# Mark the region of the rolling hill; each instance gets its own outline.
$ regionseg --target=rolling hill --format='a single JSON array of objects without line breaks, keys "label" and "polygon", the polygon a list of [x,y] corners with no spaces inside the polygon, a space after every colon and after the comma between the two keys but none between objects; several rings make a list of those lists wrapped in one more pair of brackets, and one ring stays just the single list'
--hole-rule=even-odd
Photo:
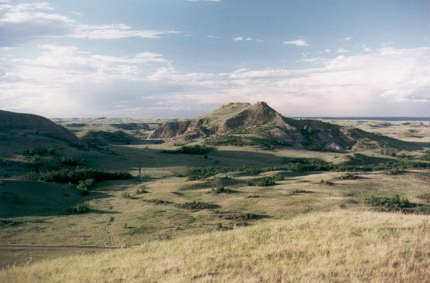
[{"label": "rolling hill", "polygon": [[5,111],[0,110],[0,130],[2,134],[15,135],[37,135],[49,137],[56,139],[71,141],[78,141],[78,138],[68,130],[61,126],[44,117],[32,114],[17,113],[13,112]]}]

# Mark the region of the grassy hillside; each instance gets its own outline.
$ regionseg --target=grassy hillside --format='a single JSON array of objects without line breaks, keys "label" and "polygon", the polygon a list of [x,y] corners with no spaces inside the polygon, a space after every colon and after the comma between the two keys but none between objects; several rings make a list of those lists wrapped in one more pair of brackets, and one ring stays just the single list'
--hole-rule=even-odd
[{"label": "grassy hillside", "polygon": [[71,282],[81,283],[90,282],[251,282],[408,282],[427,282],[430,263],[430,239],[429,218],[424,216],[369,212],[336,211],[329,213],[320,213],[303,215],[288,221],[280,221],[263,224],[249,228],[241,228],[226,232],[216,232],[167,241],[154,241],[135,248],[92,255],[75,256],[37,263],[26,267],[18,267],[0,271],[0,281],[13,283],[30,282]]},{"label": "grassy hillside", "polygon": [[56,124],[48,119],[41,116],[30,114],[18,113],[0,110],[0,131],[4,133],[4,132],[8,132],[10,134],[25,136],[25,135],[30,133],[38,135],[47,136],[56,139],[62,140],[66,140],[70,142],[76,142],[77,140],[76,136],[75,136],[63,127]]}]

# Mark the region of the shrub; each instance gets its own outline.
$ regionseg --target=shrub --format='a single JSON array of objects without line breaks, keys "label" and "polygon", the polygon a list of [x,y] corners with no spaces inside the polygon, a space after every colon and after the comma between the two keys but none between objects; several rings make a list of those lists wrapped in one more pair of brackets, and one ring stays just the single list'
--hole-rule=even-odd
[{"label": "shrub", "polygon": [[330,185],[328,186],[333,186],[334,184],[334,183],[328,180],[321,179],[320,182],[321,184]]},{"label": "shrub", "polygon": [[75,170],[66,169],[50,171],[41,173],[36,175],[38,180],[47,182],[66,183],[79,184],[79,182],[88,179],[92,179],[96,182],[107,180],[122,180],[131,178],[133,176],[127,172],[108,172],[85,168],[79,168]]},{"label": "shrub", "polygon": [[235,169],[224,167],[206,167],[202,168],[192,169],[187,172],[186,175],[188,178],[188,180],[198,180],[210,177],[221,173],[225,173],[233,171]]},{"label": "shrub", "polygon": [[404,198],[402,200],[398,194],[393,197],[379,197],[373,196],[369,199],[367,201],[368,204],[378,209],[378,210],[387,211],[403,211],[403,212],[407,211],[407,209],[413,208],[417,205],[411,203],[408,199]]},{"label": "shrub", "polygon": [[88,195],[89,193],[89,189],[95,185],[95,180],[91,178],[83,181],[80,181],[78,185],[77,186],[77,190],[83,195]]},{"label": "shrub", "polygon": [[236,191],[228,189],[226,189],[223,185],[222,187],[218,187],[214,188],[211,189],[210,193],[215,194],[229,193],[233,193]]},{"label": "shrub", "polygon": [[154,204],[159,205],[168,205],[173,204],[173,202],[159,199],[149,199],[147,200],[142,200],[145,202]]},{"label": "shrub", "polygon": [[348,173],[341,175],[337,177],[336,178],[336,179],[341,180],[353,180],[358,179],[358,176],[351,173]]},{"label": "shrub", "polygon": [[271,186],[276,185],[276,180],[278,180],[281,178],[276,176],[278,175],[275,175],[271,177],[264,177],[256,179],[250,180],[247,182],[248,186]]},{"label": "shrub", "polygon": [[219,222],[216,227],[216,230],[224,230],[224,227],[222,223],[220,222]]},{"label": "shrub", "polygon": [[397,175],[405,173],[406,171],[397,167],[395,167],[393,168],[388,170],[387,173],[389,175]]},{"label": "shrub", "polygon": [[214,148],[213,147],[209,147],[198,145],[194,145],[196,146],[183,146],[177,151],[180,153],[188,154],[192,154],[201,155],[206,154],[214,150]]},{"label": "shrub", "polygon": [[276,182],[274,177],[264,177],[260,179],[259,178],[259,182],[258,185],[263,186],[271,186],[276,185]]},{"label": "shrub", "polygon": [[297,172],[318,171],[328,171],[333,170],[335,166],[334,165],[322,160],[318,159],[296,158],[293,159],[285,158],[283,162],[287,164],[286,165],[285,169],[290,171]]},{"label": "shrub", "polygon": [[66,209],[66,212],[72,214],[79,214],[86,213],[90,212],[91,209],[90,208],[87,204],[79,204],[75,206],[70,208]]},{"label": "shrub", "polygon": [[368,204],[376,209],[381,211],[394,212],[410,213],[425,214],[430,214],[430,205],[415,203],[410,202],[407,198],[400,198],[398,194],[393,197],[379,197],[373,196],[369,199],[366,200]]},{"label": "shrub", "polygon": [[93,187],[95,184],[95,180],[92,178],[88,179],[87,178],[84,182],[85,185],[89,188]]},{"label": "shrub", "polygon": [[292,195],[297,194],[312,194],[315,192],[306,190],[300,189],[296,189],[292,191],[291,192]]},{"label": "shrub", "polygon": [[56,149],[54,148],[49,148],[49,149],[41,147],[36,147],[34,148],[29,148],[24,151],[24,154],[27,155],[32,156],[37,154],[41,156],[44,155],[57,155]]},{"label": "shrub", "polygon": [[145,188],[138,188],[135,192],[136,195],[144,194],[149,193]]},{"label": "shrub", "polygon": [[79,191],[81,195],[88,195],[89,193],[88,187],[86,187],[84,183],[79,183],[78,187],[77,185],[77,190]]},{"label": "shrub", "polygon": [[122,198],[126,198],[127,199],[131,198],[130,194],[127,192],[122,192],[121,195]]},{"label": "shrub", "polygon": [[196,155],[204,155],[214,150],[214,148],[212,147],[208,147],[204,145],[196,145],[192,146],[183,146],[179,149],[175,150],[164,150],[160,152],[165,153],[176,154],[178,153]]},{"label": "shrub", "polygon": [[261,198],[262,196],[261,195],[253,194],[251,195],[249,195],[245,198]]},{"label": "shrub", "polygon": [[85,166],[85,162],[82,160],[76,160],[76,159],[72,157],[68,157],[65,156],[61,157],[60,162],[62,165],[73,166]]},{"label": "shrub", "polygon": [[199,201],[191,201],[193,202],[188,202],[180,204],[176,204],[176,207],[191,210],[196,210],[211,209],[218,208],[219,206],[215,204],[212,204]]},{"label": "shrub", "polygon": [[31,164],[33,168],[36,173],[39,173],[41,162],[41,158],[39,154],[37,152],[36,154],[32,155],[30,161]]},{"label": "shrub", "polygon": [[267,217],[266,215],[263,215],[251,213],[250,213],[230,212],[218,212],[218,217],[221,218],[228,220],[242,221],[249,220],[254,220],[261,219]]},{"label": "shrub", "polygon": [[284,175],[282,174],[276,174],[272,176],[272,179],[275,181],[281,181],[285,179]]}]

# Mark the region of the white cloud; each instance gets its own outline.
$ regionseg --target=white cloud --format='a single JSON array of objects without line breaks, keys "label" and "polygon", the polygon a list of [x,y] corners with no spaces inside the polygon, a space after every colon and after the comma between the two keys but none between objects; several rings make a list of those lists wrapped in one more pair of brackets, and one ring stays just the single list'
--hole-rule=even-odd
[{"label": "white cloud", "polygon": [[302,58],[301,61],[307,63],[312,63],[317,62],[321,60],[321,58],[317,57],[310,57],[312,58],[307,57],[306,58]]},{"label": "white cloud", "polygon": [[[148,52],[143,52],[128,56],[110,56],[90,53],[73,46],[42,45],[38,56],[31,58],[8,59],[7,55],[0,59],[0,76],[2,108],[14,111],[30,112],[51,116],[124,116],[167,117],[200,115],[220,104],[235,101],[254,101],[265,100],[283,113],[290,116],[314,115],[335,116],[404,116],[427,115],[430,101],[430,67],[428,63],[430,48],[415,48],[405,49],[387,48],[375,49],[355,55],[343,55],[328,59],[320,59],[319,65],[301,69],[268,69],[258,70],[240,69],[233,72],[209,73],[186,73],[177,71],[169,61],[159,54]],[[306,58],[313,61],[317,58]]]},{"label": "white cloud", "polygon": [[345,38],[344,36],[343,41],[347,42],[353,39],[351,38],[353,37],[348,36],[346,37]]},{"label": "white cloud", "polygon": [[[18,111],[42,113],[49,116],[95,114],[108,112],[119,105],[131,105],[137,102],[133,99],[139,91],[143,91],[147,88],[149,83],[142,84],[141,80],[153,73],[153,69],[171,64],[159,54],[148,52],[143,52],[128,56],[109,56],[89,53],[74,46],[54,45],[40,45],[40,54],[34,58],[0,59],[0,81],[2,85],[2,107]],[[157,90],[157,85],[151,88],[153,95]]]},{"label": "white cloud", "polygon": [[298,40],[284,41],[283,44],[288,45],[293,45],[299,47],[305,47],[310,45],[303,39],[296,39]]},{"label": "white cloud", "polygon": [[76,38],[101,39],[115,39],[136,37],[145,38],[159,38],[168,34],[176,34],[179,32],[173,31],[147,30],[135,30],[128,26],[124,24],[112,24],[110,25],[79,25],[75,26],[74,31],[68,36]]},{"label": "white cloud", "polygon": [[350,52],[350,50],[343,48],[339,48],[335,51],[338,53],[346,53]]},{"label": "white cloud", "polygon": [[[245,101],[254,102],[260,100],[265,100],[287,115],[295,116],[308,115],[345,116],[424,115],[428,114],[430,86],[430,67],[427,63],[426,59],[429,55],[430,48],[401,49],[384,48],[361,54],[348,56],[340,56],[330,59],[322,60],[322,66],[297,70],[283,69],[253,70],[241,69],[231,73],[195,73],[181,74],[170,68],[158,73],[153,78],[161,83],[187,85],[192,89],[177,96],[178,99],[197,101],[201,104],[219,104],[234,101]],[[307,58],[315,62],[318,58]]]},{"label": "white cloud", "polygon": [[232,39],[237,42],[240,41],[250,41],[255,40],[251,37],[245,37],[239,36]]},{"label": "white cloud", "polygon": [[369,52],[372,50],[364,44],[362,46],[364,52]]},{"label": "white cloud", "polygon": [[1,4],[2,3],[9,3],[12,1],[3,0],[1,1],[0,1],[0,10],[7,10],[11,12],[19,12],[33,10],[54,10],[54,6],[46,2],[23,3],[15,4],[16,5],[6,4]]},{"label": "white cloud", "polygon": [[55,12],[55,7],[45,2],[37,2],[33,3],[25,3],[13,5],[7,4],[0,5],[0,11],[5,11],[0,20],[0,33],[2,36],[1,47],[11,46],[33,40],[56,37],[84,38],[91,39],[116,39],[136,37],[139,38],[159,38],[164,36],[178,33],[177,31],[167,30],[148,30],[134,29],[128,25],[122,24],[89,25],[81,23],[67,16]]}]

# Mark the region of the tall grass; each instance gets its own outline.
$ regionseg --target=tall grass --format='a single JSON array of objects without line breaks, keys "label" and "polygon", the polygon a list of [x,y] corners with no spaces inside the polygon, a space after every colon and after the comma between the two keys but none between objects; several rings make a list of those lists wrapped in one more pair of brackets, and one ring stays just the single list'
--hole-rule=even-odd
[{"label": "tall grass", "polygon": [[18,283],[25,282],[39,283],[60,282],[64,283],[115,282],[223,282],[233,283],[254,282],[363,282],[417,283],[428,282],[430,259],[430,219],[424,216],[369,212],[334,211],[335,212],[304,215],[288,221],[281,221],[263,224],[248,228],[240,228],[226,232],[214,232],[202,235],[186,237],[174,240],[148,242],[139,247],[117,251],[71,257],[42,262],[24,267],[18,267],[0,271],[0,282]]}]

